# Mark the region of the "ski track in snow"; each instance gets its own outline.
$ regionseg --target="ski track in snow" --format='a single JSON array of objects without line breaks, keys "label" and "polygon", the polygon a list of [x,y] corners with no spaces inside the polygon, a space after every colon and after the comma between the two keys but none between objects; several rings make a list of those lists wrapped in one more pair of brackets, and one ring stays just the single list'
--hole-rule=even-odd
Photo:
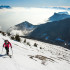
[{"label": "ski track in snow", "polygon": [[[23,42],[21,43],[14,41],[9,39],[9,37],[5,36],[7,37],[5,37],[0,34],[0,70],[52,70],[50,69],[55,70],[69,70],[70,68],[70,50],[67,49],[62,47],[46,43],[40,42],[41,41],[31,40],[28,39],[25,41],[29,42],[31,46],[28,46],[27,43],[22,44],[24,43]],[[4,42],[3,38],[4,39],[7,39],[12,43],[13,49],[13,54],[12,58],[9,58],[9,56],[2,56],[5,54],[5,50],[4,48],[2,53],[2,46]],[[41,60],[37,58],[35,58],[35,55],[41,55],[47,57],[47,59],[45,60]],[[37,47],[33,46],[35,42],[36,43],[39,45]],[[41,64],[41,63],[45,62],[45,65]],[[33,59],[30,58],[30,56],[33,56]],[[24,39],[23,37],[22,42]],[[40,49],[41,46],[42,49]]]}]

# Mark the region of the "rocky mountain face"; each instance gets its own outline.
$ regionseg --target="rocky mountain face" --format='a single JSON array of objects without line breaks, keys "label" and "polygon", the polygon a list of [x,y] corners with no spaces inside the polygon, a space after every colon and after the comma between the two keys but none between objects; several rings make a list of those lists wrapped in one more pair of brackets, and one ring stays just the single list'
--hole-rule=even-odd
[{"label": "rocky mountain face", "polygon": [[68,19],[64,19],[59,21],[50,22],[43,24],[40,25],[30,34],[29,35],[30,38],[36,39],[44,41],[49,41],[54,42],[58,41],[65,42],[65,41],[70,42],[70,18],[66,18]]},{"label": "rocky mountain face", "polygon": [[23,22],[14,26],[10,27],[7,32],[11,33],[12,34],[17,35],[15,34],[23,35],[23,36],[28,34],[34,30],[37,26],[36,25],[32,25],[32,24],[26,21],[24,22]]}]

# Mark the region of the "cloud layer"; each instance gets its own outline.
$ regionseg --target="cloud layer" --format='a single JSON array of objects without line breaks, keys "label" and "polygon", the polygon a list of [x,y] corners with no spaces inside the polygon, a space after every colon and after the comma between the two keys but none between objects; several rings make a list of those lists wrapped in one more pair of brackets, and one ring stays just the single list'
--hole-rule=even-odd
[{"label": "cloud layer", "polygon": [[18,7],[14,7],[11,9],[0,9],[0,25],[5,28],[1,28],[4,30],[4,29],[8,29],[8,27],[18,24],[22,22],[27,21],[35,25],[43,23],[47,21],[49,17],[53,15],[55,11],[56,12],[60,12],[65,11],[67,10],[61,10],[46,8],[30,8]]}]

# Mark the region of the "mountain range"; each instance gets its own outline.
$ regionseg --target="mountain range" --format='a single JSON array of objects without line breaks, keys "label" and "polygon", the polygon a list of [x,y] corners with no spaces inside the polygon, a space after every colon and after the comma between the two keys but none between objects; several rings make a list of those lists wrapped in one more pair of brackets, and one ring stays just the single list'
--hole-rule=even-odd
[{"label": "mountain range", "polygon": [[70,10],[70,7],[66,8],[67,7],[58,7],[54,6],[56,7],[42,7],[44,8],[48,8],[60,10]]},{"label": "mountain range", "polygon": [[33,32],[32,31],[30,35],[29,33],[29,37],[35,39],[44,41],[48,42],[47,41],[54,43],[53,42],[61,41],[59,42],[70,42],[70,18],[66,18],[68,19],[62,19],[64,20],[50,22],[43,24],[39,25]]},{"label": "mountain range", "polygon": [[1,5],[0,8],[1,9],[5,8],[10,9],[11,7],[7,5]]},{"label": "mountain range", "polygon": [[10,33],[15,35],[18,34],[21,36],[24,36],[28,38],[36,39],[42,41],[54,43],[58,43],[59,44],[58,42],[64,42],[62,43],[66,42],[70,42],[70,15],[66,12],[60,12],[58,13],[54,13],[54,15],[49,18],[49,21],[51,21],[51,22],[47,22],[43,24],[37,25],[33,25],[30,23],[26,21],[12,27],[8,29],[8,33],[9,31]]}]

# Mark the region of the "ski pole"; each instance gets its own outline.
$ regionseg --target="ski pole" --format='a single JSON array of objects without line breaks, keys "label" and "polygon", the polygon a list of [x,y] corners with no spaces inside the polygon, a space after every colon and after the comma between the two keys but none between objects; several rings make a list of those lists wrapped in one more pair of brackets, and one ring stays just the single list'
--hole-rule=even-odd
[{"label": "ski pole", "polygon": [[13,57],[13,51],[11,47],[12,55]]},{"label": "ski pole", "polygon": [[3,51],[3,46],[2,48],[1,55]]}]

